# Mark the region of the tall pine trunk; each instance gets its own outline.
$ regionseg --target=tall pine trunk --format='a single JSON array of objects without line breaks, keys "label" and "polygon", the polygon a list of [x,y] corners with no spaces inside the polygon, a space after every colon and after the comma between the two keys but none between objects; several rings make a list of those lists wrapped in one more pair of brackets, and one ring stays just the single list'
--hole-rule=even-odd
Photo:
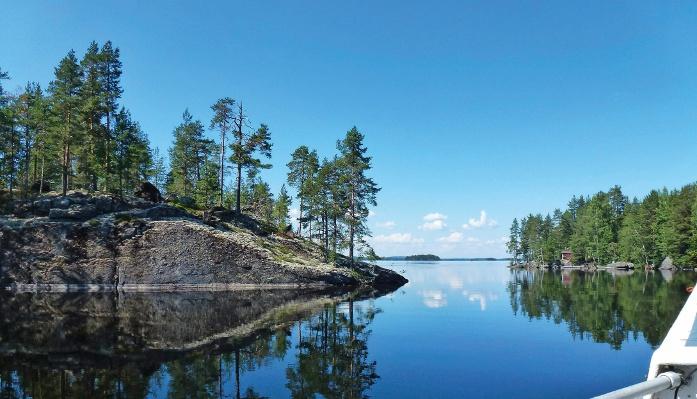
[{"label": "tall pine trunk", "polygon": [[41,165],[40,180],[39,191],[39,195],[40,197],[43,193],[44,178],[45,160],[45,156],[42,152]]},{"label": "tall pine trunk", "polygon": [[220,156],[220,179],[219,206],[223,207],[224,185],[224,166],[225,144],[225,131],[228,129],[224,121],[221,127],[221,133]]},{"label": "tall pine trunk", "polygon": [[239,216],[241,213],[241,179],[242,167],[241,163],[237,163],[237,177],[236,198],[236,212]]},{"label": "tall pine trunk", "polygon": [[325,261],[326,262],[328,262],[329,254],[329,220],[328,213],[325,209],[323,217],[323,226],[324,226],[323,230]]},{"label": "tall pine trunk", "polygon": [[31,157],[31,145],[29,139],[29,128],[27,127],[25,131],[25,146],[24,169],[24,173],[23,196],[24,199],[28,198],[29,186],[29,176]]},{"label": "tall pine trunk", "polygon": [[302,229],[303,209],[303,196],[300,196],[299,216],[298,221],[298,236],[302,237]]},{"label": "tall pine trunk", "polygon": [[62,194],[64,197],[67,193],[68,177],[67,179],[68,171],[67,173],[68,153],[68,147],[67,143],[64,143],[63,148],[62,172]]},{"label": "tall pine trunk", "polygon": [[15,155],[16,157],[15,148],[15,138],[14,136],[15,128],[13,123],[10,127],[11,128],[10,143],[10,161],[9,184],[9,196],[11,200],[13,198],[14,180],[16,172],[15,169]]},{"label": "tall pine trunk", "polygon": [[335,213],[333,216],[333,246],[334,262],[336,262],[337,248],[338,228],[337,221],[337,217]]},{"label": "tall pine trunk", "polygon": [[354,247],[355,225],[354,227],[355,221],[355,193],[352,189],[351,195],[350,216],[351,219],[349,223],[349,256],[352,267],[354,264]]},{"label": "tall pine trunk", "polygon": [[71,131],[70,133],[71,115],[69,110],[67,117],[66,136],[63,145],[63,154],[62,177],[62,194],[64,197],[67,193],[68,187],[68,170],[70,159],[70,139]]},{"label": "tall pine trunk", "polygon": [[[237,156],[236,163],[237,161],[237,176],[236,199],[236,214],[241,216],[241,185],[242,161],[242,154],[233,154],[233,156]],[[243,107],[240,101],[239,109],[239,113],[237,139],[238,143],[239,151],[242,151],[243,137],[243,132],[242,130],[244,122]]]},{"label": "tall pine trunk", "polygon": [[104,177],[105,175],[105,191],[109,191],[109,185],[110,177],[109,179],[110,167],[109,165],[110,161],[109,153],[110,151],[110,140],[111,136],[110,123],[110,112],[107,106],[106,115],[106,126],[104,147],[105,155],[105,162],[104,166],[105,170]]}]

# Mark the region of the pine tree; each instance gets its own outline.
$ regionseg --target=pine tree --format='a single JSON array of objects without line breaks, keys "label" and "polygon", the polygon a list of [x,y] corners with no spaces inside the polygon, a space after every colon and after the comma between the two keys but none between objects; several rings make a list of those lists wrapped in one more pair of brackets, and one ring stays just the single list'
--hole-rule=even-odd
[{"label": "pine tree", "polygon": [[362,243],[364,237],[370,234],[366,221],[369,213],[368,205],[377,206],[376,196],[380,189],[371,178],[366,176],[366,172],[371,169],[371,157],[367,156],[367,149],[363,143],[364,136],[354,127],[346,133],[346,137],[337,143],[337,148],[341,154],[340,161],[345,172],[339,183],[344,186],[348,202],[348,207],[346,217],[346,222],[349,231],[348,238],[349,257],[353,265],[354,259],[354,250],[357,243]]},{"label": "pine tree", "polygon": [[80,100],[80,90],[82,82],[82,71],[77,61],[74,51],[70,50],[67,56],[63,58],[55,69],[55,77],[49,86],[49,90],[52,96],[52,108],[56,122],[53,133],[57,138],[62,151],[61,163],[62,167],[62,194],[66,195],[69,184],[69,178],[72,173],[71,157],[72,146],[80,140],[79,120]]},{"label": "pine tree", "polygon": [[23,197],[26,199],[29,193],[30,169],[31,165],[32,151],[38,136],[39,127],[42,126],[43,121],[37,120],[37,115],[36,111],[43,101],[43,96],[40,87],[37,83],[28,83],[24,92],[17,99],[17,124],[20,135],[21,150],[20,163],[22,179]]},{"label": "pine tree", "polygon": [[261,124],[259,128],[252,133],[245,132],[245,127],[246,117],[244,113],[242,104],[240,103],[235,121],[236,129],[233,133],[234,140],[230,146],[232,153],[230,160],[236,167],[237,175],[236,200],[236,206],[235,210],[238,215],[241,214],[241,199],[242,171],[249,168],[258,169],[268,169],[272,165],[263,163],[260,158],[256,158],[257,154],[266,158],[270,158],[272,145],[270,141],[270,133],[266,124]]},{"label": "pine tree", "polygon": [[57,161],[54,156],[57,151],[57,146],[55,141],[55,137],[52,133],[50,102],[52,100],[44,95],[39,85],[37,84],[34,91],[32,103],[29,110],[31,123],[35,132],[34,144],[31,149],[32,153],[31,158],[33,159],[32,178],[33,182],[38,182],[38,195],[43,194],[45,184],[47,180],[53,181],[53,178],[60,168]]},{"label": "pine tree", "polygon": [[[339,235],[339,221],[342,220],[348,206],[346,201],[346,197],[341,185],[341,181],[342,173],[339,160],[335,157],[332,161],[324,159],[314,179],[311,180],[310,188],[307,190],[308,196],[309,211],[310,219],[314,219],[319,220],[319,226],[317,235],[320,239],[324,250],[325,261],[336,260],[337,242]],[[332,250],[330,252],[330,240]],[[364,243],[367,249],[367,244]]]},{"label": "pine tree", "polygon": [[213,156],[205,161],[203,165],[200,178],[196,183],[195,189],[196,193],[195,199],[197,204],[209,208],[215,204],[220,192],[219,169],[219,165]]},{"label": "pine tree", "polygon": [[312,182],[319,168],[319,163],[316,151],[310,151],[307,146],[300,146],[291,154],[292,160],[286,165],[289,169],[287,177],[289,185],[296,189],[299,202],[300,219],[298,221],[298,235],[302,236],[302,226],[306,223],[305,208],[311,188]]},{"label": "pine tree", "polygon": [[103,147],[104,161],[103,165],[105,170],[103,173],[107,178],[105,180],[105,187],[108,191],[110,187],[110,177],[113,173],[112,166],[113,138],[113,126],[112,119],[118,108],[118,101],[123,92],[120,82],[120,78],[122,73],[122,64],[120,60],[120,50],[113,47],[111,41],[107,41],[102,47],[99,56],[101,91],[103,103],[103,110],[106,120]]},{"label": "pine tree", "polygon": [[130,113],[122,107],[120,111],[114,115],[114,131],[115,163],[118,180],[118,191],[120,196],[123,196],[124,191],[132,192],[140,181],[147,180],[152,164],[152,159],[147,138],[142,131],[138,123],[133,121]]},{"label": "pine tree", "polygon": [[2,83],[3,80],[9,80],[9,76],[8,72],[4,71],[0,67],[0,106],[5,106],[6,104],[6,95],[3,88]]},{"label": "pine tree", "polygon": [[517,218],[514,218],[511,227],[510,231],[509,240],[507,243],[507,252],[513,256],[513,262],[518,264],[518,259],[520,252],[520,227]]},{"label": "pine tree", "polygon": [[18,124],[20,110],[20,106],[17,97],[6,97],[5,100],[7,105],[0,110],[2,113],[2,125],[0,125],[0,152],[2,155],[0,166],[0,174],[3,178],[3,183],[9,190],[9,199],[13,198],[18,181],[18,174],[21,156],[21,137]]},{"label": "pine tree", "polygon": [[219,165],[219,180],[218,184],[219,188],[219,194],[218,205],[223,206],[224,185],[225,167],[225,143],[226,137],[233,123],[234,117],[233,112],[234,100],[230,98],[226,97],[218,100],[211,108],[214,112],[214,115],[211,121],[210,128],[219,130],[220,134]]},{"label": "pine tree", "polygon": [[170,170],[168,179],[167,190],[170,193],[182,196],[188,197],[193,196],[196,184],[201,178],[201,171],[204,163],[207,159],[210,152],[210,146],[212,142],[203,137],[204,129],[201,121],[195,121],[187,109],[182,116],[183,120],[181,124],[176,127],[174,131],[174,143],[170,150]]},{"label": "pine tree", "polygon": [[7,156],[12,152],[8,151],[11,147],[10,145],[11,131],[13,129],[12,122],[12,116],[10,110],[7,106],[9,99],[4,90],[1,81],[9,79],[8,73],[1,70],[0,68],[0,187],[4,187],[7,182],[6,169],[11,157]]},{"label": "pine tree", "polygon": [[100,54],[98,44],[93,41],[89,46],[80,64],[85,75],[80,94],[81,109],[83,128],[85,132],[85,140],[82,146],[81,162],[79,166],[79,171],[86,186],[93,191],[98,190],[98,176],[100,175],[108,179],[103,163],[106,156],[104,152],[106,148],[105,128],[102,124],[102,119],[105,115],[106,111],[104,84],[101,74],[103,70],[102,61],[103,55]]},{"label": "pine tree", "polygon": [[288,195],[285,184],[283,184],[274,204],[273,215],[273,220],[279,232],[284,232],[290,227],[291,227],[289,219],[289,210],[292,203],[292,198]]}]

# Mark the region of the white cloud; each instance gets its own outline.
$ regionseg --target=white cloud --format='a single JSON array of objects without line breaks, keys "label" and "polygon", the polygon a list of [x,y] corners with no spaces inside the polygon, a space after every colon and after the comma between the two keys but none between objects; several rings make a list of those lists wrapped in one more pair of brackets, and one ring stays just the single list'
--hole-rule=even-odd
[{"label": "white cloud", "polygon": [[447,295],[440,290],[427,290],[420,292],[423,298],[423,302],[426,307],[431,308],[439,308],[443,307],[447,305]]},{"label": "white cloud", "polygon": [[423,217],[424,223],[418,228],[425,230],[440,230],[446,227],[447,225],[445,222],[447,216],[437,212],[427,214]]},{"label": "white cloud", "polygon": [[419,244],[425,241],[421,238],[414,237],[409,233],[394,233],[387,235],[378,235],[373,237],[372,241],[379,243],[406,244]]},{"label": "white cloud", "polygon": [[425,221],[434,221],[436,220],[447,219],[447,216],[437,212],[433,212],[435,213],[430,213],[424,216],[423,219]]},{"label": "white cloud", "polygon": [[382,222],[376,223],[376,226],[380,228],[391,229],[395,227],[396,225],[397,224],[393,221],[384,221],[386,222]]},{"label": "white cloud", "polygon": [[373,217],[377,215],[377,212],[373,210],[369,210],[368,217]]},{"label": "white cloud", "polygon": [[461,242],[463,238],[463,234],[459,232],[453,232],[449,234],[449,235],[441,237],[437,239],[439,242],[452,243],[456,243]]},{"label": "white cloud", "polygon": [[468,223],[462,224],[462,228],[466,230],[472,229],[476,229],[484,227],[494,227],[498,224],[496,220],[489,218],[485,210],[481,210],[480,215],[478,219],[472,218],[469,219]]}]

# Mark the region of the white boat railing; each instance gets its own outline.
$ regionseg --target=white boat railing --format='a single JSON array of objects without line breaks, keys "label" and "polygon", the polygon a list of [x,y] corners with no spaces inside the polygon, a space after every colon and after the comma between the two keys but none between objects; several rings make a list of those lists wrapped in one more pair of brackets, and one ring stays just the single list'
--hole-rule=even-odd
[{"label": "white boat railing", "polygon": [[596,399],[615,399],[636,398],[640,398],[646,395],[650,395],[656,393],[677,388],[682,385],[683,379],[683,375],[675,372],[666,372],[659,375],[655,378],[627,387],[593,398]]},{"label": "white boat railing", "polygon": [[697,292],[692,292],[659,348],[654,353],[650,363],[647,381],[614,391],[596,398],[610,399],[636,398],[653,399],[697,399],[697,382],[694,382],[693,374],[697,374]]}]

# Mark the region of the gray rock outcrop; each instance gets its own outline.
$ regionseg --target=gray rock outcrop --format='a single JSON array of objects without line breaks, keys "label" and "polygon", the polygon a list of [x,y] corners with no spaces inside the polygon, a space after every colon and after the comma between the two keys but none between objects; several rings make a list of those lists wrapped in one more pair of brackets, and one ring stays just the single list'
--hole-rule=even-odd
[{"label": "gray rock outcrop", "polygon": [[673,262],[672,258],[668,256],[662,261],[660,266],[659,269],[662,270],[672,270],[676,268],[673,263]]},{"label": "gray rock outcrop", "polygon": [[184,288],[228,289],[240,285],[310,286],[319,285],[350,286],[366,285],[397,288],[407,280],[393,271],[362,263],[350,267],[344,264],[337,266],[323,263],[321,249],[308,241],[273,234],[262,236],[250,230],[222,223],[214,227],[176,207],[139,200],[126,203],[111,196],[77,196],[44,198],[31,203],[34,215],[25,209],[18,213],[25,217],[0,217],[0,285],[20,290],[123,289],[148,290],[152,289],[165,290]]}]

